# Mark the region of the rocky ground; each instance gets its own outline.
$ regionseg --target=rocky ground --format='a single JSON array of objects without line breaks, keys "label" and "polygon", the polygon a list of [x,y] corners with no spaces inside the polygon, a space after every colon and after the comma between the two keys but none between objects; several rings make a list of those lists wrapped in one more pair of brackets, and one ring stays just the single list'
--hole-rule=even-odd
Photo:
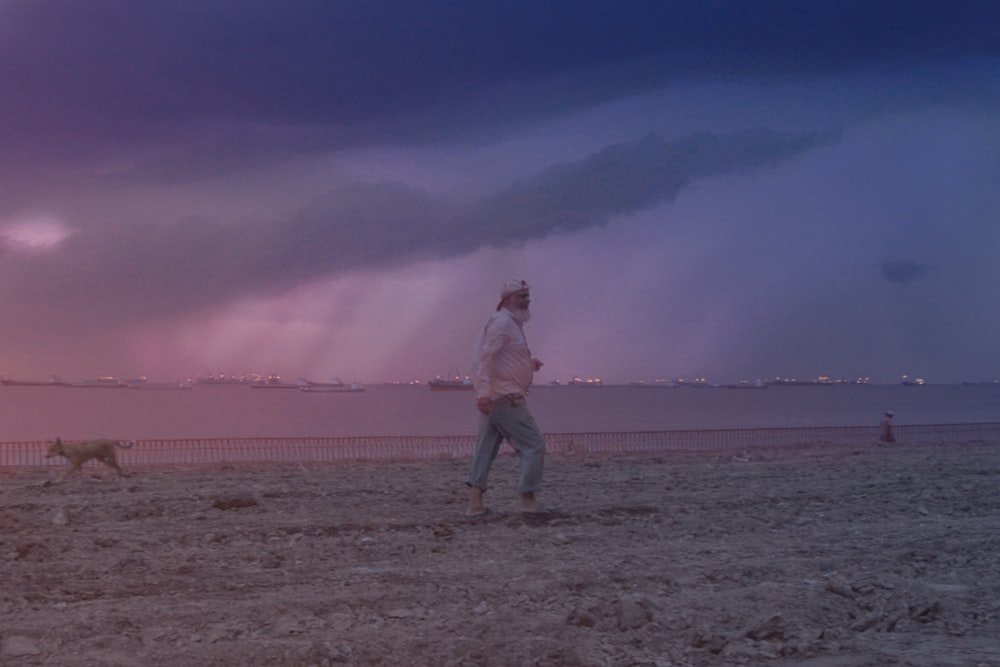
[{"label": "rocky ground", "polygon": [[1000,442],[935,445],[764,448],[735,453],[663,454],[653,458],[549,458],[545,500],[562,508],[549,516],[527,516],[517,513],[516,458],[503,455],[495,465],[490,516],[473,520],[463,516],[465,461],[265,467],[140,468],[121,482],[91,466],[84,476],[56,482],[60,469],[0,469],[0,665],[568,665],[607,666],[800,665],[813,667],[1000,665]]}]

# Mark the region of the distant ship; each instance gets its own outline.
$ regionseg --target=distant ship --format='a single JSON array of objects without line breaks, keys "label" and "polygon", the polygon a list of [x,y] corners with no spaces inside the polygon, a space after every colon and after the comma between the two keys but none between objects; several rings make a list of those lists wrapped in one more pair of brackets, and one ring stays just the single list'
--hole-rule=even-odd
[{"label": "distant ship", "polygon": [[217,375],[210,375],[206,377],[200,377],[196,379],[196,383],[200,385],[224,385],[245,384],[249,384],[251,381],[244,377],[226,376],[221,373]]},{"label": "distant ship", "polygon": [[770,383],[781,386],[828,386],[850,384],[842,379],[835,379],[825,375],[822,375],[810,380],[801,380],[794,378],[789,378],[777,377]]},{"label": "distant ship", "polygon": [[69,383],[65,386],[76,388],[89,388],[112,389],[127,389],[129,385],[116,377],[110,376],[103,376],[95,379]]},{"label": "distant ship", "polygon": [[467,377],[463,378],[443,378],[437,377],[428,381],[428,387],[432,390],[474,390],[474,386],[471,378]]},{"label": "distant ship", "polygon": [[467,375],[462,375],[456,366],[447,377],[438,376],[428,381],[428,386],[430,390],[461,391],[470,391],[474,390],[474,385],[471,377]]},{"label": "distant ship", "polygon": [[574,377],[569,381],[568,385],[573,387],[592,388],[600,388],[604,386],[603,381],[599,378],[586,378]]},{"label": "distant ship", "polygon": [[702,377],[696,377],[694,378],[682,378],[677,381],[679,386],[691,388],[706,388],[710,386],[706,378]]},{"label": "distant ship", "polygon": [[286,383],[282,381],[280,376],[276,375],[269,375],[266,379],[258,378],[250,384],[250,387],[256,389],[295,389],[299,388],[299,383]]},{"label": "distant ship", "polygon": [[631,382],[629,386],[640,388],[675,388],[679,385],[674,381],[662,379],[656,379],[651,381],[647,381],[643,380]]},{"label": "distant ship", "polygon": [[724,385],[726,388],[735,389],[767,389],[769,384],[760,379],[758,379],[753,382],[746,380],[742,380],[737,383]]},{"label": "distant ship", "polygon": [[165,382],[150,382],[144,377],[126,381],[127,388],[138,390],[189,390],[193,388],[193,384],[189,381]]},{"label": "distant ship", "polygon": [[0,385],[7,386],[34,386],[57,387],[62,387],[68,384],[59,377],[55,375],[51,375],[47,380],[41,381],[26,381],[4,378],[0,378]]},{"label": "distant ship", "polygon": [[342,388],[346,385],[340,378],[336,377],[327,382],[317,382],[302,378],[298,379],[298,386],[301,388],[314,388],[318,389],[331,388]]},{"label": "distant ship", "polygon": [[353,383],[346,385],[342,382],[336,383],[320,383],[305,381],[298,384],[298,389],[303,392],[312,393],[353,393],[364,392],[366,388],[362,383]]}]

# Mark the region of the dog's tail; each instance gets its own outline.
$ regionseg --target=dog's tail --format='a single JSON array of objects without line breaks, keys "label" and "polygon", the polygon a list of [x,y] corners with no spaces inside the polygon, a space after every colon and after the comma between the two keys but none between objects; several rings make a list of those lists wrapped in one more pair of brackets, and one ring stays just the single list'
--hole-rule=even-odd
[{"label": "dog's tail", "polygon": [[124,449],[130,448],[136,445],[136,440],[130,440],[124,443],[120,442],[115,442],[115,445],[120,448],[126,448]]}]

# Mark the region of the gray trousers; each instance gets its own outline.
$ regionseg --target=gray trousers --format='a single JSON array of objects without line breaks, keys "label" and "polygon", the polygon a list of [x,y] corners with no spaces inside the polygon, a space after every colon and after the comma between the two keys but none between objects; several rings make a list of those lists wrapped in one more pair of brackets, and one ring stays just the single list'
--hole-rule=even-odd
[{"label": "gray trousers", "polygon": [[544,438],[526,404],[525,397],[517,395],[509,395],[493,401],[489,415],[480,415],[479,430],[474,448],[471,468],[467,484],[485,491],[491,466],[497,455],[502,442],[505,438],[520,456],[520,471],[519,492],[525,493],[540,491],[543,471],[544,457],[546,448]]}]

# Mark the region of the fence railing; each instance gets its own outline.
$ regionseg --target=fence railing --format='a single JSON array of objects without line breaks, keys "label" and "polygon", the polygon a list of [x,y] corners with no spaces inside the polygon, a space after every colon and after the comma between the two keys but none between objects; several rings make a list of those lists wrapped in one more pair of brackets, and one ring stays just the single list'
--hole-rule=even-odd
[{"label": "fence railing", "polygon": [[[122,466],[281,462],[288,463],[317,463],[358,460],[389,460],[402,461],[470,456],[473,436],[387,436],[382,437],[161,439],[138,440],[135,447],[117,451]],[[707,451],[804,444],[874,444],[877,439],[877,428],[869,426],[807,427],[593,433],[566,433],[546,434],[548,452],[557,454],[654,453],[660,451]],[[1000,441],[1000,424],[995,423],[896,426],[899,441],[909,443],[950,443],[970,441]],[[45,458],[49,443],[44,441],[0,442],[0,467],[65,465],[63,457]]]}]

